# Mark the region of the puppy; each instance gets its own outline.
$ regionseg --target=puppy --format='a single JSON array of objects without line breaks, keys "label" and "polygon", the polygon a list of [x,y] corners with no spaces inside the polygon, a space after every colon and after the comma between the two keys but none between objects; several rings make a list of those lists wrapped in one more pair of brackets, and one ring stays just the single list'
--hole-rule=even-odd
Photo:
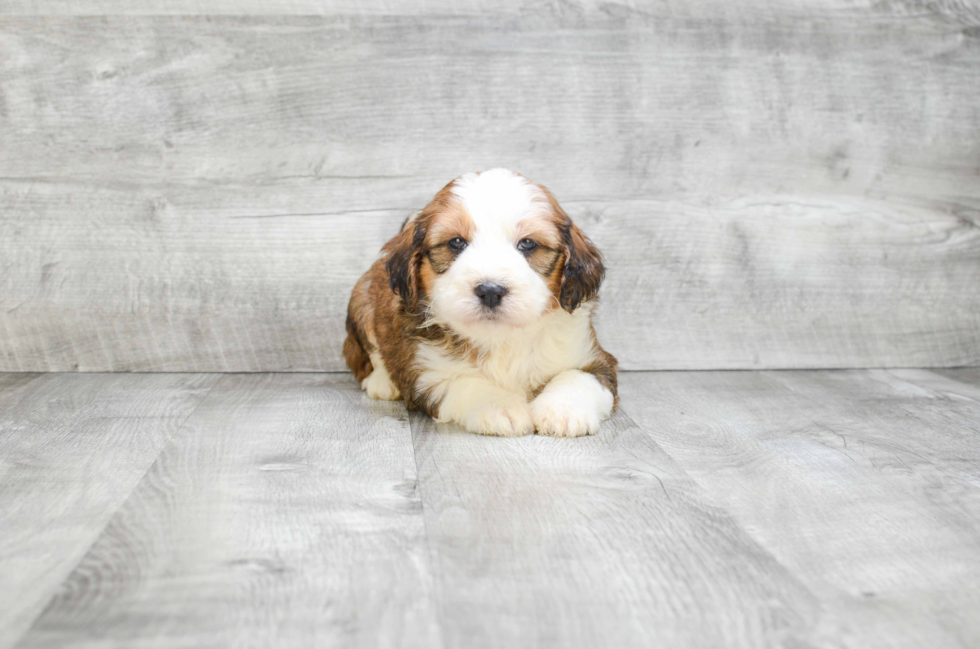
[{"label": "puppy", "polygon": [[422,410],[440,422],[454,422],[474,433],[509,436],[537,433],[566,438],[596,433],[617,404],[617,360],[599,346],[591,320],[604,269],[599,251],[570,219],[547,189],[503,168],[460,176],[445,186],[423,210],[410,217],[355,286],[349,305],[344,352],[347,364],[371,399],[404,400],[409,408]]}]

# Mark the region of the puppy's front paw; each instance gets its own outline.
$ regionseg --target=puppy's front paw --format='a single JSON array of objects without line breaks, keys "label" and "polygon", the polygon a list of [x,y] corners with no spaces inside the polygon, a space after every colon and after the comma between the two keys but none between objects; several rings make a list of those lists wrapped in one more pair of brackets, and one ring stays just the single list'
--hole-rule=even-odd
[{"label": "puppy's front paw", "polygon": [[370,398],[378,400],[396,400],[401,397],[400,392],[384,369],[375,369],[372,373],[362,381],[361,386]]},{"label": "puppy's front paw", "polygon": [[534,426],[538,434],[557,437],[576,437],[598,433],[600,426],[601,417],[597,409],[588,404],[582,404],[573,400],[562,394],[551,394],[543,393],[536,398],[531,405],[531,415]]},{"label": "puppy's front paw", "polygon": [[475,406],[467,413],[462,423],[467,430],[480,434],[507,437],[514,437],[532,434],[534,430],[529,408],[526,402],[516,397],[503,403],[489,403]]}]

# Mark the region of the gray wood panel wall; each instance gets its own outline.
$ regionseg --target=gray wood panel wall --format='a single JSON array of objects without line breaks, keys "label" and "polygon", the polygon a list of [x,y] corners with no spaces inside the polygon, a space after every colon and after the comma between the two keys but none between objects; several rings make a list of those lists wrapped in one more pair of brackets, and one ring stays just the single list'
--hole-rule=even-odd
[{"label": "gray wood panel wall", "polygon": [[343,369],[340,347],[348,291],[401,221],[452,177],[469,170],[505,165],[547,185],[607,255],[608,276],[599,317],[600,337],[627,369],[948,366],[980,364],[980,2],[763,1],[658,3],[417,1],[413,2],[48,1],[7,0],[0,11],[0,371],[91,370],[250,371]]}]

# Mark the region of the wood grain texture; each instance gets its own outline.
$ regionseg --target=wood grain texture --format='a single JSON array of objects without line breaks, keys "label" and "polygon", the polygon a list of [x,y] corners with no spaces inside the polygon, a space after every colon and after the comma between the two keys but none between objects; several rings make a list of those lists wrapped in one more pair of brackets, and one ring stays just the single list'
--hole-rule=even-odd
[{"label": "wood grain texture", "polygon": [[358,646],[495,647],[971,647],[980,643],[980,377],[975,368],[933,372],[921,370],[625,373],[620,379],[621,409],[595,438],[481,438],[406,412],[401,404],[371,402],[344,375],[276,374],[210,376],[114,374],[0,376],[0,647]]},{"label": "wood grain texture", "polygon": [[970,368],[959,368],[942,370],[942,369],[933,370],[930,374],[941,376],[956,382],[958,385],[954,387],[949,385],[948,383],[944,384],[945,388],[950,391],[961,391],[967,396],[980,400],[980,371],[980,367],[974,367]]},{"label": "wood grain texture", "polygon": [[0,648],[11,647],[34,620],[156,458],[167,441],[200,402],[217,377],[209,375],[12,375],[0,375]]},{"label": "wood grain texture", "polygon": [[[407,213],[462,171],[506,165],[548,185],[605,252],[610,266],[599,323],[603,342],[630,369],[966,365],[980,363],[980,116],[980,54],[976,2],[802,3],[693,3],[683,12],[596,3],[505,3],[499,11],[474,3],[399,3],[398,15],[377,15],[388,6],[370,2],[358,16],[350,5],[312,2],[282,5],[312,16],[4,16],[0,21],[0,370],[339,370],[345,300],[354,282]],[[123,12],[122,3],[7,3],[8,13]],[[177,13],[235,12],[229,3],[174,3]],[[166,12],[164,3],[140,3],[147,13]]]},{"label": "wood grain texture", "polygon": [[975,612],[980,606],[980,482],[977,471],[980,448],[980,401],[957,394],[963,387],[930,372],[910,371],[630,374],[621,381],[622,403],[691,477],[787,570],[803,582],[847,630],[844,636],[855,646],[920,647],[969,647],[980,643],[980,629]]},{"label": "wood grain texture", "polygon": [[401,404],[370,403],[348,377],[332,375],[226,375],[171,442],[19,645],[25,647],[115,646],[138,647],[323,647],[428,647],[438,644],[410,429]]},{"label": "wood grain texture", "polygon": [[504,439],[461,434],[452,425],[437,425],[421,414],[412,418],[427,534],[439,585],[440,616],[446,647],[651,647],[741,647],[834,646],[842,631],[809,591],[754,541],[723,511],[706,503],[699,488],[646,433],[621,412],[604,424],[600,436],[573,441],[539,437]]},{"label": "wood grain texture", "polygon": [[640,0],[506,0],[490,3],[485,0],[414,0],[407,2],[383,0],[278,0],[274,3],[257,0],[141,0],[137,2],[122,0],[3,0],[0,4],[0,15],[49,16],[90,16],[117,15],[138,16],[182,15],[240,16],[263,15],[316,16],[344,15],[357,16],[443,16],[510,15],[524,18],[546,16],[573,20],[596,15],[618,17],[633,15],[687,17],[716,17],[723,15],[771,17],[775,15],[809,17],[835,17],[844,11],[865,12],[896,17],[928,18],[957,24],[980,25],[980,9],[973,0],[835,0],[826,0],[818,4],[802,0],[741,0],[737,3],[715,0],[678,3],[664,2],[650,3]]}]

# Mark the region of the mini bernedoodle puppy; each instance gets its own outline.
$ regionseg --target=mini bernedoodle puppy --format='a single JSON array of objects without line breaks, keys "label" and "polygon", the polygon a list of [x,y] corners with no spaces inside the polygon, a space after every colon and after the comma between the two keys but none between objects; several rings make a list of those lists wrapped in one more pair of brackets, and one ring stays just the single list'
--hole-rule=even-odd
[{"label": "mini bernedoodle puppy", "polygon": [[349,305],[344,353],[348,365],[370,398],[392,400],[403,398],[409,408],[422,410],[440,422],[455,422],[471,432],[504,436],[532,434],[572,437],[595,433],[617,404],[617,360],[599,346],[591,320],[604,269],[599,251],[571,220],[548,190],[511,171],[497,169],[460,176],[443,188],[425,208],[407,219],[400,232],[384,246],[380,257],[356,284]]}]

